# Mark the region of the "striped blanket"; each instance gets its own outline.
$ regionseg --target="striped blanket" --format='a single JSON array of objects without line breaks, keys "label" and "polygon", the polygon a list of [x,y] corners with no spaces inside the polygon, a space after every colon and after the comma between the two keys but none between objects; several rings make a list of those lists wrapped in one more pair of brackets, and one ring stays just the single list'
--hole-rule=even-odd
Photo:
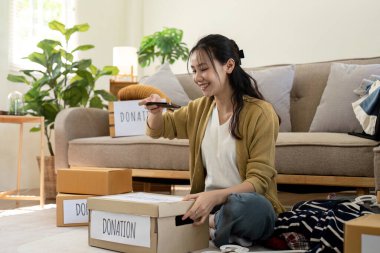
[{"label": "striped blanket", "polygon": [[363,79],[359,87],[354,92],[360,96],[360,99],[352,103],[352,106],[356,117],[360,123],[365,133],[369,135],[375,135],[376,131],[376,122],[380,112],[380,76],[373,75],[368,79]]},{"label": "striped blanket", "polygon": [[293,207],[291,211],[285,212],[280,214],[276,222],[274,235],[279,235],[290,232],[295,232],[304,235],[309,242],[310,248],[307,252],[334,252],[343,253],[344,238],[344,222],[361,216],[363,215],[372,213],[363,206],[347,200],[317,200],[313,201],[304,201],[297,204]]}]

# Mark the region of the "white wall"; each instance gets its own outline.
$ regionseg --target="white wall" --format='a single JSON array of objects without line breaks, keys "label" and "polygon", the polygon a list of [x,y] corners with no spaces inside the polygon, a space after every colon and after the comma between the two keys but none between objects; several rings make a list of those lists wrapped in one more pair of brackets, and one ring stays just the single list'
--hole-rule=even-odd
[{"label": "white wall", "polygon": [[[241,0],[195,0],[189,1],[167,0],[144,0],[144,36],[167,26],[180,28],[184,30],[184,39],[190,48],[203,36],[212,33],[219,33],[233,38],[245,53],[246,59],[242,60],[243,66],[249,67],[281,63],[299,63],[356,57],[380,56],[380,26],[378,10],[380,9],[380,1],[376,0]],[[173,65],[174,72],[181,73],[186,71],[186,63]]]},{"label": "white wall", "polygon": [[[378,22],[378,11],[380,7],[380,1],[374,0],[206,0],[77,0],[78,23],[90,23],[90,30],[80,35],[78,41],[83,44],[89,43],[95,45],[95,49],[88,51],[80,56],[92,58],[95,66],[100,67],[112,64],[112,47],[121,45],[138,46],[143,35],[147,35],[167,27],[176,27],[184,30],[184,40],[190,48],[203,36],[212,33],[220,33],[234,39],[245,53],[246,57],[242,65],[247,67],[283,63],[298,63],[357,57],[371,57],[380,55],[380,22]],[[0,146],[0,191],[15,186],[18,127],[13,125],[0,124],[0,138],[2,142]],[[10,70],[8,66],[9,6],[10,0],[0,0],[0,110],[5,110],[7,93],[15,89],[27,89],[23,86],[10,83],[5,79]],[[38,171],[35,157],[38,153],[38,142],[39,134],[30,133],[25,129],[24,159],[23,164],[24,177],[22,181],[24,187],[38,187]],[[186,73],[186,63],[178,62],[171,67],[175,73]],[[108,89],[108,79],[102,79],[97,84],[98,88]],[[152,74],[154,67],[144,70],[145,74]]]}]

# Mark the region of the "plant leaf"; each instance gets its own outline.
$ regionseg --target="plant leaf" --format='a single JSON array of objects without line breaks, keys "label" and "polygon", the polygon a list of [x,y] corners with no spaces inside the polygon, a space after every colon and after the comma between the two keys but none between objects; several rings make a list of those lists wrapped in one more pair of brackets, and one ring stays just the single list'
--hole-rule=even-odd
[{"label": "plant leaf", "polygon": [[73,33],[78,32],[84,32],[88,30],[89,29],[89,25],[86,23],[84,24],[75,25],[71,28],[67,29],[64,35],[65,35],[66,41],[69,41],[70,38]]},{"label": "plant leaf", "polygon": [[63,92],[63,96],[62,97],[65,102],[65,104],[69,105],[70,107],[74,107],[79,105],[81,101],[82,97],[82,93],[81,89],[77,86],[71,86]]},{"label": "plant leaf", "polygon": [[30,132],[37,132],[41,130],[40,124],[38,127],[32,127],[30,130]]},{"label": "plant leaf", "polygon": [[77,68],[81,70],[82,70],[86,69],[90,67],[92,63],[92,60],[90,59],[82,59],[84,60],[80,60],[77,65]]},{"label": "plant leaf", "polygon": [[107,91],[103,89],[104,90],[96,90],[93,92],[97,95],[100,95],[104,100],[109,101],[115,101],[117,100],[116,96],[115,96]]},{"label": "plant leaf", "polygon": [[29,82],[25,77],[25,76],[16,75],[8,74],[7,79],[8,80],[12,82],[21,83],[30,84]]},{"label": "plant leaf", "polygon": [[113,66],[105,66],[103,69],[96,74],[96,79],[97,79],[102,76],[111,75],[117,75],[119,73],[119,69],[117,67]]},{"label": "plant leaf", "polygon": [[79,32],[84,32],[88,31],[90,27],[88,23],[82,23],[84,24],[75,25],[73,28],[77,29],[75,30]]},{"label": "plant leaf", "polygon": [[72,53],[76,51],[84,51],[89,50],[93,48],[94,48],[94,46],[89,44],[85,45],[82,45],[77,47],[73,50],[70,52]]},{"label": "plant leaf", "polygon": [[90,101],[90,107],[95,108],[101,108],[99,109],[103,108],[103,106],[101,98],[99,96],[95,96],[91,98]]},{"label": "plant leaf", "polygon": [[61,51],[60,49],[60,52],[61,56],[70,62],[71,62],[75,59],[74,58],[73,54],[70,53],[62,49]]},{"label": "plant leaf", "polygon": [[65,30],[65,25],[55,20],[52,21],[48,23],[50,24],[48,24],[50,29],[59,31],[61,34],[65,35],[66,29]]},{"label": "plant leaf", "polygon": [[37,52],[33,52],[35,53],[30,54],[27,58],[31,61],[39,64],[45,67],[48,66],[45,64],[47,64],[45,56],[42,54]]},{"label": "plant leaf", "polygon": [[36,45],[40,48],[49,53],[50,53],[54,50],[56,46],[62,46],[60,42],[58,41],[46,39],[41,41]]}]

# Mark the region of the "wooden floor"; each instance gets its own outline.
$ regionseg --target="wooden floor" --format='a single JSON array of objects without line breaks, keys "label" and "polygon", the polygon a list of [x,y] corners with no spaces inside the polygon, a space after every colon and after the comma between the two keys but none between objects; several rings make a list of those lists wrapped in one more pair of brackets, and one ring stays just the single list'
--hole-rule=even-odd
[{"label": "wooden floor", "polygon": [[[283,191],[279,191],[278,195],[281,202],[288,210],[296,203],[300,201],[316,199],[327,199],[328,195],[334,194],[339,197],[355,197],[355,191],[325,192],[294,193]],[[39,201],[24,201],[4,200],[0,200],[0,211],[12,209],[21,207],[39,205]],[[185,185],[174,185],[171,190],[171,193],[175,195],[183,196],[189,193],[189,186]],[[31,190],[23,190],[20,194],[29,195],[35,195],[39,193],[39,189],[33,189]],[[56,203],[54,199],[47,199],[46,204]],[[159,193],[169,194],[170,192],[156,192]]]}]

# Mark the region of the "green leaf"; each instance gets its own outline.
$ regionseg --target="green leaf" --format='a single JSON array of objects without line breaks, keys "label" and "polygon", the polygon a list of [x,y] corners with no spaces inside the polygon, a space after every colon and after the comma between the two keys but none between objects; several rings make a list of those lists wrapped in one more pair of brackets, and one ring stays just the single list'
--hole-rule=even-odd
[{"label": "green leaf", "polygon": [[70,52],[72,53],[76,51],[84,51],[94,48],[94,46],[89,44],[85,45],[83,45],[79,46]]},{"label": "green leaf", "polygon": [[28,80],[23,76],[17,75],[8,74],[7,79],[8,80],[12,82],[21,83],[30,84]]},{"label": "green leaf", "polygon": [[[27,76],[31,77],[35,82],[39,76],[41,76],[41,74],[44,75],[44,72],[39,70],[20,70],[20,72],[21,72]],[[33,74],[34,72],[39,73],[38,75],[34,76]]]},{"label": "green leaf", "polygon": [[69,41],[70,38],[73,33],[78,32],[84,32],[88,30],[89,29],[89,25],[86,23],[84,24],[82,24],[76,25],[71,28],[67,29],[64,35],[65,35],[66,41]]},{"label": "green leaf", "polygon": [[47,66],[47,64],[45,56],[42,54],[37,52],[33,52],[35,53],[30,54],[27,58],[31,61],[39,64],[45,67]]},{"label": "green leaf", "polygon": [[49,124],[54,122],[56,117],[56,116],[60,110],[59,109],[57,105],[53,102],[44,102],[42,105],[42,113],[41,113],[45,118],[45,119],[48,123]]},{"label": "green leaf", "polygon": [[91,98],[90,101],[90,107],[95,108],[101,108],[99,109],[103,108],[103,106],[101,98],[99,96],[95,96]]},{"label": "green leaf", "polygon": [[65,25],[55,20],[52,21],[48,23],[50,24],[48,24],[50,29],[59,31],[61,34],[65,35],[66,29],[65,30]]},{"label": "green leaf", "polygon": [[64,35],[65,35],[66,42],[67,41],[69,41],[72,34],[76,32],[77,30],[73,28],[68,28],[70,29],[67,29]]},{"label": "green leaf", "polygon": [[58,46],[62,46],[60,42],[58,41],[46,39],[41,41],[37,44],[38,47],[51,54],[54,49]]},{"label": "green leaf", "polygon": [[119,73],[119,69],[117,67],[113,66],[105,66],[101,71],[97,73],[96,78],[97,79],[102,76],[111,75],[117,75]]},{"label": "green leaf", "polygon": [[89,87],[87,86],[93,87],[95,82],[94,78],[90,72],[86,70],[78,70],[77,73],[78,76],[82,77],[83,81],[82,83],[81,81],[82,86],[84,86]]},{"label": "green leaf", "polygon": [[104,90],[96,90],[93,92],[97,95],[100,95],[104,100],[109,101],[116,101],[117,99],[114,95],[103,89]]},{"label": "green leaf", "polygon": [[93,65],[92,64],[89,68],[92,74],[95,75],[97,74],[98,70],[98,68]]},{"label": "green leaf", "polygon": [[30,129],[30,132],[39,132],[41,129],[40,124],[39,126],[33,127]]},{"label": "green leaf", "polygon": [[88,23],[84,23],[84,24],[75,25],[74,27],[77,31],[81,32],[85,32],[89,30],[90,27]]},{"label": "green leaf", "polygon": [[60,49],[60,52],[61,56],[70,62],[71,62],[75,59],[74,58],[73,54],[70,53],[62,49],[61,51]]},{"label": "green leaf", "polygon": [[90,59],[86,59],[79,61],[77,65],[77,68],[82,70],[86,69],[90,67],[92,63],[92,60]]},{"label": "green leaf", "polygon": [[82,97],[82,92],[80,87],[76,86],[71,86],[63,92],[63,99],[67,105],[71,106],[69,107],[74,107],[79,105],[81,101]]},{"label": "green leaf", "polygon": [[32,86],[37,88],[39,89],[44,86],[44,85],[49,83],[50,79],[50,77],[45,75],[45,76],[42,77],[36,81],[32,83]]}]

